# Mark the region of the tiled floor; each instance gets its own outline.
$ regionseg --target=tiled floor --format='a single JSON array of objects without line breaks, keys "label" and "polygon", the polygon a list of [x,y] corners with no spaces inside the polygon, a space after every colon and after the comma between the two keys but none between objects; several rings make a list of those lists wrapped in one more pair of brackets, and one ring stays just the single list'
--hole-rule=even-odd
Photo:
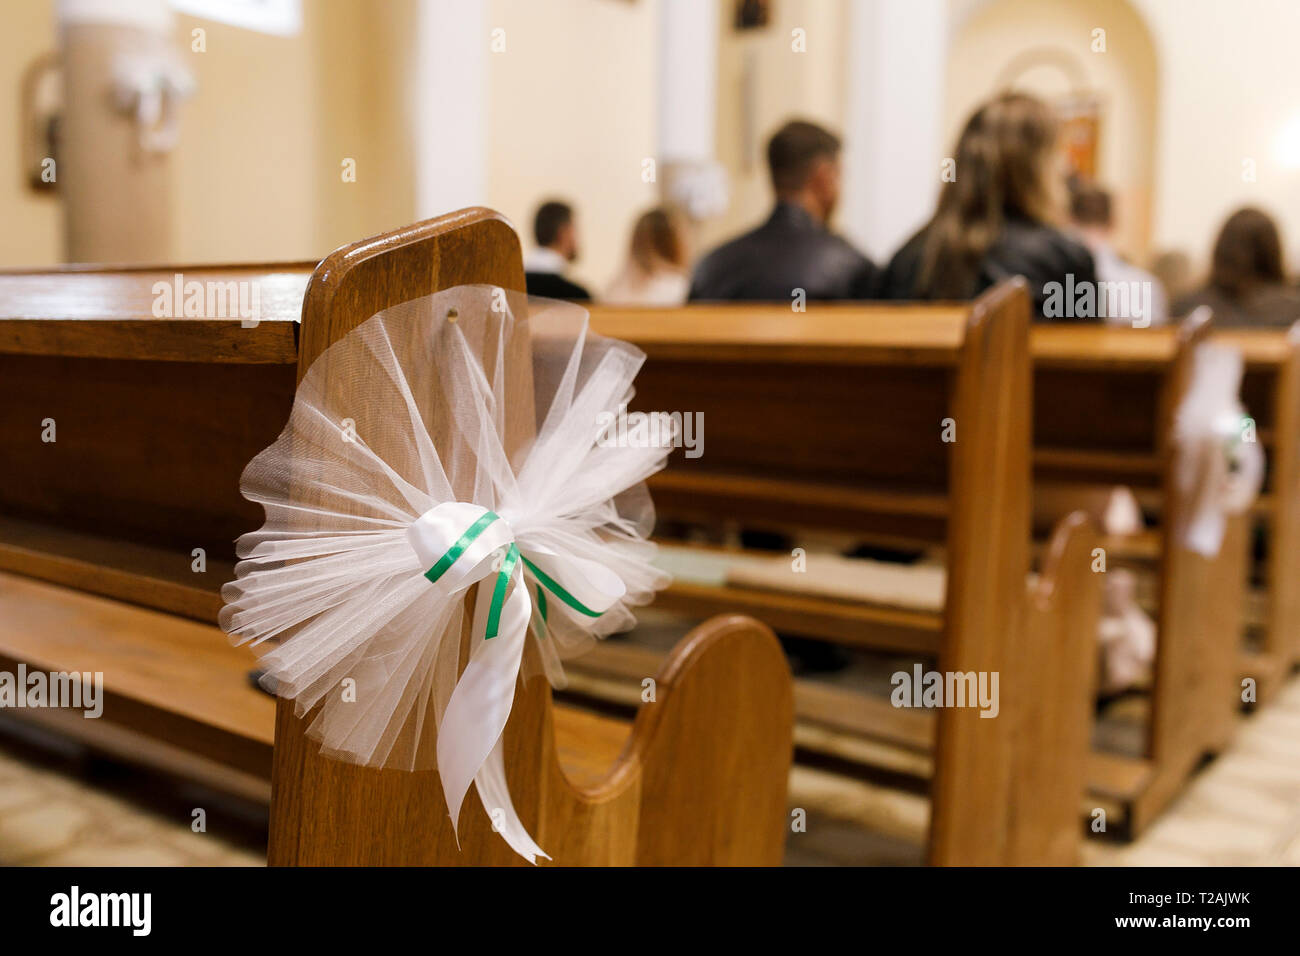
[{"label": "tiled floor", "polygon": [[1300,865],[1300,680],[1293,680],[1275,700],[1244,721],[1229,750],[1202,770],[1166,814],[1152,824],[1140,840],[1132,844],[1089,844],[1087,862],[1096,865]]},{"label": "tiled floor", "polygon": [[[264,863],[265,822],[256,810],[181,783],[90,759],[71,751],[51,751],[7,736],[0,738],[0,865],[71,866],[129,865],[156,866],[250,866]],[[204,832],[195,832],[196,820],[201,821]]]},{"label": "tiled floor", "polygon": [[[265,811],[163,778],[84,758],[75,752],[55,753],[0,736],[0,865],[259,865],[264,861]],[[1245,720],[1230,750],[1203,769],[1169,810],[1134,844],[1088,841],[1084,861],[1092,865],[1156,865],[1277,864],[1300,865],[1300,682],[1297,678],[1271,704]],[[806,828],[791,834],[786,846],[788,865],[919,864],[929,808],[923,796],[872,783],[829,769],[797,766],[791,776],[791,807],[806,811]],[[205,810],[205,832],[193,832],[194,810]]]},{"label": "tiled floor", "polygon": [[[1245,718],[1229,750],[1206,765],[1160,819],[1151,825],[1140,839],[1129,844],[1093,836],[1085,843],[1083,862],[1096,866],[1217,865],[1300,865],[1300,678],[1296,678],[1265,708]],[[807,809],[807,831],[792,833],[787,841],[787,864],[807,865],[880,864],[912,864],[921,862],[921,845],[928,822],[928,804],[924,797],[822,770],[796,766],[791,779],[791,804]]]}]

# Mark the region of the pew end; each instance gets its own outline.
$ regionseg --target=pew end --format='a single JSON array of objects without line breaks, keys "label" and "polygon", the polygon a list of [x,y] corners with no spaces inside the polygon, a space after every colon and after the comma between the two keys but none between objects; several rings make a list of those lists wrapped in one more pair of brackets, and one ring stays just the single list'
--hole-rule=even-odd
[{"label": "pew end", "polygon": [[[756,622],[730,618],[705,624],[688,635],[655,681],[655,702],[646,704],[621,755],[606,772],[577,785],[558,759],[556,721],[567,721],[563,738],[580,741],[588,730],[596,749],[616,735],[553,707],[549,684],[536,679],[520,683],[503,740],[511,798],[524,825],[560,865],[628,865],[636,863],[779,863],[783,844],[784,795],[792,753],[792,692],[787,668],[773,636]],[[379,864],[512,865],[522,862],[495,832],[488,813],[467,803],[456,840],[435,772],[406,773],[353,766],[326,759],[306,736],[307,720],[294,715],[291,702],[279,702],[271,810],[270,862],[274,864]],[[458,284],[482,283],[518,290],[524,287],[519,239],[501,216],[487,209],[471,209],[346,247],[320,263],[304,299],[300,377],[318,354],[376,311]],[[506,348],[506,393],[515,410],[506,439],[511,448],[521,447],[532,435],[531,343],[528,335],[513,335]],[[466,663],[470,614],[466,616],[460,663]]]},{"label": "pew end", "polygon": [[1019,820],[1013,828],[1009,859],[1012,864],[1066,866],[1078,864],[1082,837],[1078,812],[1085,793],[1087,756],[1090,750],[1097,661],[1097,628],[1102,598],[1102,575],[1092,570],[1093,552],[1100,539],[1094,521],[1082,512],[1074,512],[1059,521],[1050,538],[1039,576],[1027,586],[1025,625],[1027,635],[1024,673],[1037,683],[1033,693],[1024,694],[1018,718],[1021,730],[1017,756],[1013,812]]},{"label": "pew end", "polygon": [[[585,808],[625,799],[639,808],[634,853],[623,861],[640,865],[780,865],[785,850],[787,777],[793,754],[793,693],[788,664],[772,630],[751,618],[733,613],[706,620],[676,644],[656,674],[642,679],[642,703],[633,722],[620,737],[621,750],[598,778],[580,783],[571,765],[564,767],[567,792],[559,808],[547,814],[558,847],[573,847],[574,834],[563,827],[575,803]],[[556,726],[560,735],[589,716],[557,711]],[[603,756],[598,749],[590,756],[597,761],[611,757],[608,743]],[[588,862],[580,845],[572,862]]]}]

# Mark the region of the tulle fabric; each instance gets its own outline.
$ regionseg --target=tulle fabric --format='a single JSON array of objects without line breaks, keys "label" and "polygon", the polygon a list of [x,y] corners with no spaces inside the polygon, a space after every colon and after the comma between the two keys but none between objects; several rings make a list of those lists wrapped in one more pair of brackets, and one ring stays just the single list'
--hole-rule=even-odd
[{"label": "tulle fabric", "polygon": [[1176,450],[1174,478],[1181,491],[1190,498],[1190,505],[1177,534],[1183,546],[1211,559],[1218,554],[1226,528],[1227,515],[1243,513],[1256,499],[1264,477],[1264,456],[1239,397],[1244,368],[1243,356],[1238,348],[1205,342],[1197,347],[1193,357],[1191,383],[1176,412],[1173,438]]},{"label": "tulle fabric", "polygon": [[[651,565],[653,509],[643,481],[663,466],[669,447],[615,447],[597,441],[600,418],[627,402],[644,355],[631,345],[588,334],[586,311],[572,304],[526,298],[491,286],[463,286],[396,306],[367,320],[320,356],[300,383],[288,424],[275,443],[251,461],[242,478],[242,494],[265,507],[266,524],[238,540],[237,580],[224,586],[221,625],[235,641],[261,651],[267,689],[295,701],[298,715],[319,707],[306,732],[331,757],[367,766],[423,770],[438,766],[432,742],[457,685],[464,598],[426,580],[427,567],[408,541],[408,528],[430,509],[449,501],[473,502],[502,516],[521,551],[596,561],[619,577],[627,593],[598,618],[585,617],[552,599],[544,626],[534,609],[528,640],[535,640],[548,678],[563,681],[562,662],[598,638],[633,625],[631,607],[646,603],[669,579]],[[504,772],[478,781],[478,791],[504,789]],[[478,634],[471,644],[471,661],[485,646]]]}]

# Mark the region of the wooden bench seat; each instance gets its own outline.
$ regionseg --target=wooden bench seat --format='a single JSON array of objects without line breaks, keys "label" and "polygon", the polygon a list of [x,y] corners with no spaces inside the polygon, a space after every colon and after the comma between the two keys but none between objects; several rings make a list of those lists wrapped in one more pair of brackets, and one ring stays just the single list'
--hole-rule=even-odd
[{"label": "wooden bench seat", "polygon": [[[137,761],[142,737],[183,742],[183,754],[147,748],[143,756],[160,769],[194,776],[198,760],[210,766],[202,779],[213,785],[269,802],[276,706],[274,698],[252,686],[248,672],[256,666],[256,657],[248,648],[232,646],[220,629],[160,611],[0,572],[0,669],[13,670],[21,662],[31,671],[101,672],[113,730],[129,732],[115,741],[104,732],[109,721],[83,718],[79,712],[27,711],[23,714],[93,747],[119,753],[128,740]],[[606,776],[629,739],[632,721],[605,717],[576,707],[556,706],[554,716],[557,754],[570,781],[577,787],[593,787]],[[249,784],[250,777],[267,784],[260,788]]]},{"label": "wooden bench seat", "polygon": [[[163,612],[4,572],[0,577],[0,666],[9,671],[22,662],[31,670],[103,673],[106,717],[87,719],[78,712],[63,712],[63,726],[95,733],[101,721],[182,747],[192,755],[242,774],[270,779],[275,707],[273,699],[250,685],[248,675],[257,660],[249,649],[233,647],[217,627]],[[38,719],[42,714],[26,710],[21,716]]]},{"label": "wooden bench seat", "polygon": [[[807,574],[818,574],[818,555],[810,555],[811,570],[796,577],[771,573],[773,565],[789,567],[789,558],[764,553],[661,544],[657,564],[674,575],[673,586],[656,601],[656,608],[706,616],[728,608],[763,619],[781,632],[830,639],[847,645],[937,655],[943,632],[943,590],[942,571],[936,587],[932,565],[922,570],[915,601],[897,601],[899,579],[916,578],[915,569],[906,566],[828,556],[840,572],[857,571],[858,594],[798,589]],[[873,574],[882,574],[887,580],[872,582]]]}]

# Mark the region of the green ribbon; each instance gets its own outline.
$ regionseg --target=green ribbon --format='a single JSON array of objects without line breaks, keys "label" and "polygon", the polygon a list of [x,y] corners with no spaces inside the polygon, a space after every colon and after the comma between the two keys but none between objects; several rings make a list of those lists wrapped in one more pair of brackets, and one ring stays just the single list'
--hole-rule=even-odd
[{"label": "green ribbon", "polygon": [[[525,557],[522,557],[523,562],[537,579],[541,587],[548,589],[567,605],[579,612],[590,617],[599,617],[603,612],[594,611],[584,605]],[[543,617],[545,621],[544,598],[542,599]],[[538,594],[540,598],[541,591],[539,586]]]},{"label": "green ribbon", "polygon": [[[587,607],[543,571],[521,554],[516,544],[511,543],[506,552],[494,586],[485,629],[484,640],[496,637],[499,632],[499,623],[510,579],[520,559],[538,581],[536,605],[543,622],[547,621],[547,604],[543,589],[549,590],[568,606],[589,617],[599,617],[603,612],[595,611]],[[499,517],[495,512],[485,511],[424,575],[431,583],[435,583],[462,555],[468,548]]]},{"label": "green ribbon", "polygon": [[424,575],[430,582],[435,583],[460,557],[463,553],[482,532],[500,517],[492,511],[486,511],[439,559]]}]

